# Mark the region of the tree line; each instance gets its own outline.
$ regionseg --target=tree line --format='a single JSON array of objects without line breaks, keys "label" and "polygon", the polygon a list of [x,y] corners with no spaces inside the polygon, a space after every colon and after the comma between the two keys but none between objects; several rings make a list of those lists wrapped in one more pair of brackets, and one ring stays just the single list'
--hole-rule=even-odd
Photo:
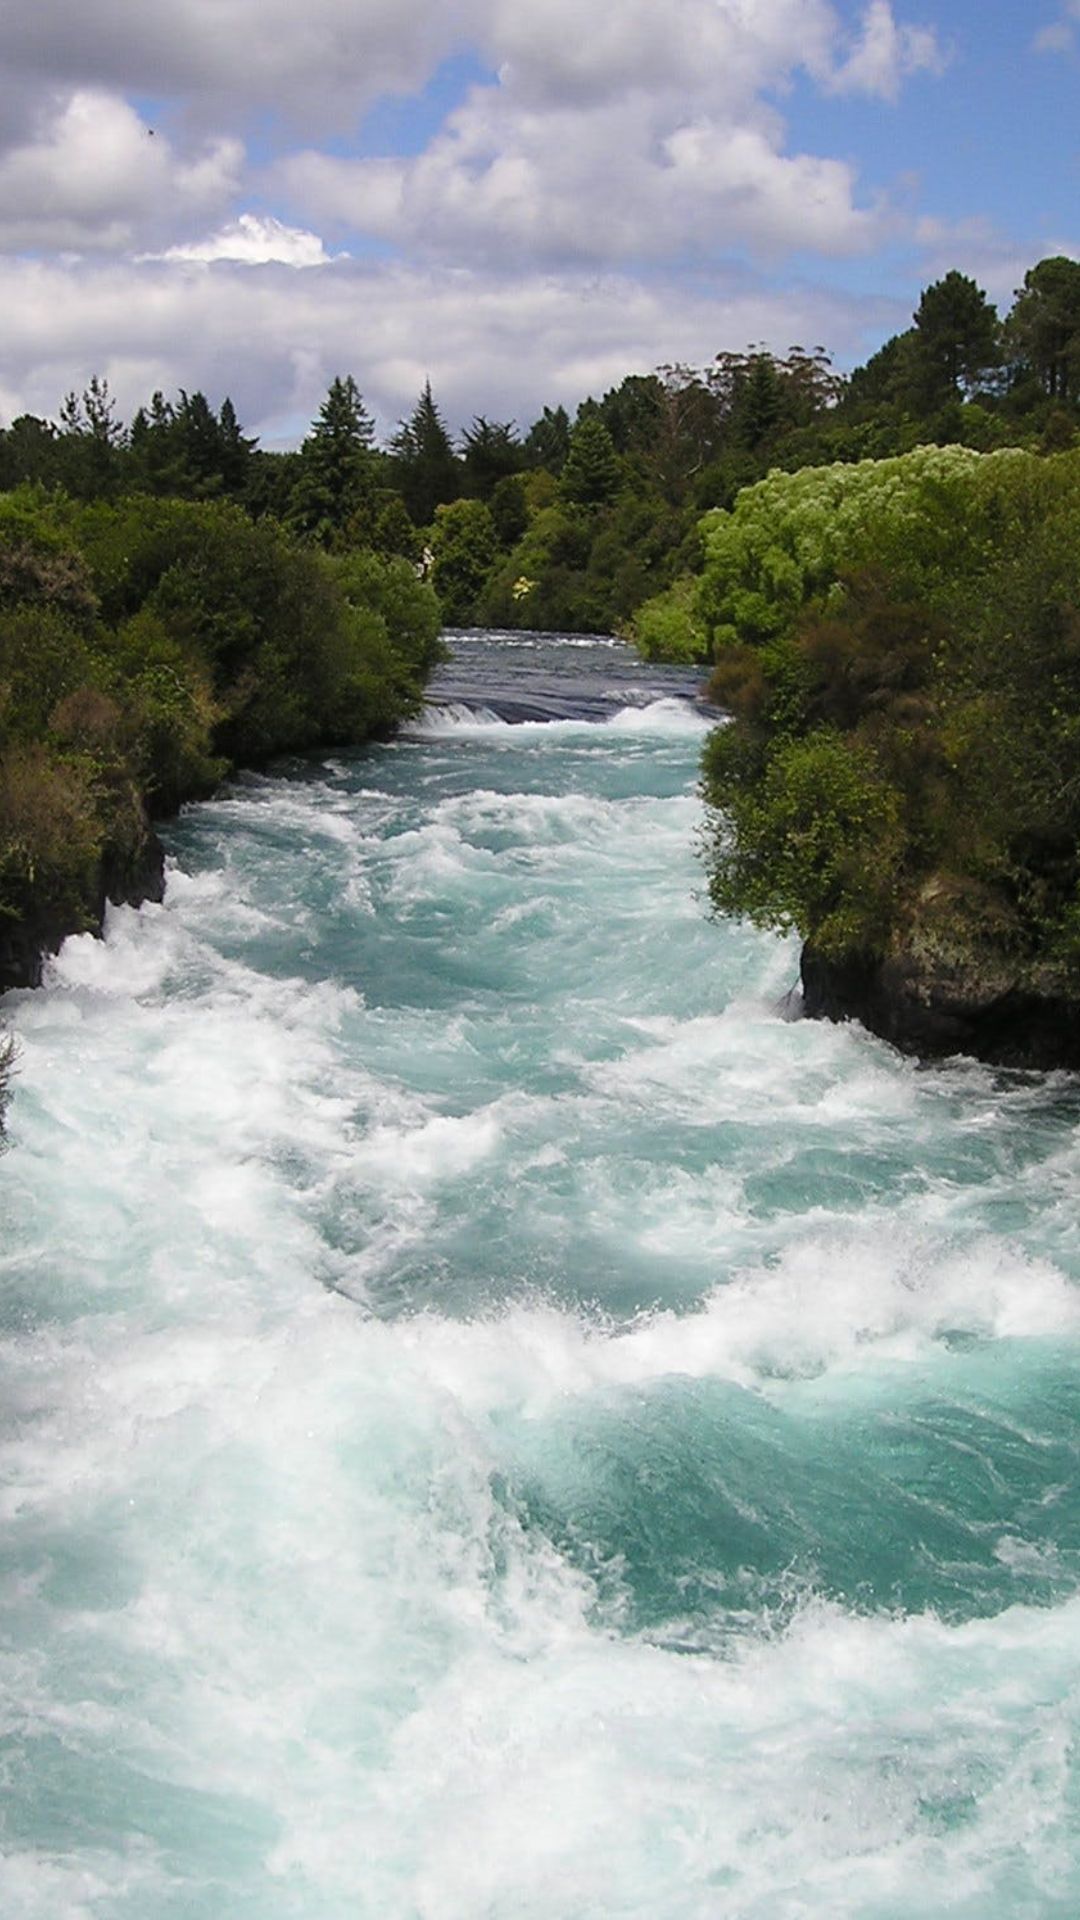
[{"label": "tree line", "polygon": [[974,280],[954,270],[923,290],[910,325],[844,378],[821,346],[775,354],[758,345],[721,353],[704,369],[677,364],[629,375],[599,398],[587,395],[573,412],[547,405],[528,428],[478,414],[455,441],[427,382],[412,411],[382,447],[355,377],[335,377],[299,450],[272,453],[244,432],[228,397],[216,412],[203,393],[156,394],[125,426],[103,379],[66,398],[55,422],[23,415],[0,435],[0,488],[34,480],[88,501],[125,495],[232,501],[254,520],[274,519],[296,538],[334,553],[361,548],[428,568],[448,623],[606,631],[626,628],[637,607],[696,564],[698,519],[770,471],[896,455],[926,443],[967,445],[983,450],[1016,443],[1049,450],[1070,445],[1080,420],[1080,263],[1054,256],[1030,269],[1004,317]]},{"label": "tree line", "polygon": [[567,409],[547,406],[526,431],[479,414],[455,443],[427,383],[412,412],[382,448],[355,378],[335,377],[300,448],[280,454],[259,448],[226,398],[216,411],[201,392],[155,397],[124,425],[103,379],[66,398],[54,422],[24,414],[0,433],[0,983],[32,976],[32,950],[100,919],[105,896],[144,891],[152,818],[211,788],[229,767],[295,749],[385,733],[417,706],[437,650],[439,622],[575,631],[633,629],[645,651],[715,661],[714,692],[740,717],[710,751],[708,789],[723,818],[712,861],[716,904],[801,928],[826,951],[886,950],[932,876],[948,939],[977,911],[1004,953],[1075,970],[1080,776],[1076,742],[1079,526],[1074,445],[1080,420],[1080,263],[1055,257],[1033,266],[1004,318],[972,280],[954,271],[924,290],[909,326],[844,379],[822,349],[722,351],[706,369],[668,364]]}]

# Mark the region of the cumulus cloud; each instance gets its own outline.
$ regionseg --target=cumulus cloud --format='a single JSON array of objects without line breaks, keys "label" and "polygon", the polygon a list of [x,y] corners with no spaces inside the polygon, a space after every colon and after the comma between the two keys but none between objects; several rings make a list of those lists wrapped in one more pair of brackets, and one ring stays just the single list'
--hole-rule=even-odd
[{"label": "cumulus cloud", "polygon": [[[868,251],[901,217],[864,188],[850,162],[792,144],[783,115],[784,93],[801,77],[823,94],[891,98],[907,76],[941,67],[933,32],[899,22],[891,1],[782,0],[576,0],[304,0],[172,0],[168,11],[141,0],[37,0],[0,10],[0,249],[36,256],[7,271],[0,338],[6,387],[24,405],[52,407],[56,393],[99,370],[134,404],[151,384],[240,389],[254,418],[272,389],[286,393],[285,412],[315,404],[330,372],[351,365],[390,416],[410,403],[425,374],[442,375],[447,405],[519,408],[676,356],[767,337],[784,346],[809,330],[843,348],[852,308],[803,291],[741,293],[737,259],[769,271],[783,255],[836,257]],[[421,92],[449,56],[464,53],[478,79],[447,108],[427,100],[417,152],[369,151],[355,137],[374,101]],[[374,243],[394,264],[334,257],[322,235],[363,257]],[[686,273],[711,274],[716,299],[686,286]],[[132,102],[155,101],[151,125]],[[43,317],[43,288],[58,312]]]},{"label": "cumulus cloud", "polygon": [[897,24],[888,0],[872,0],[864,15],[860,33],[850,52],[834,70],[829,80],[831,90],[838,93],[860,92],[887,100],[895,100],[904,79],[921,72],[939,74],[945,69],[946,57],[933,30],[923,27]]},{"label": "cumulus cloud", "polygon": [[616,44],[594,22],[575,31],[567,0],[547,0],[545,7],[514,8],[499,45],[506,53],[497,84],[477,85],[420,154],[401,159],[345,159],[312,149],[291,155],[277,167],[276,183],[306,216],[445,256],[611,261],[748,247],[768,254],[790,247],[837,255],[865,250],[883,232],[884,209],[860,203],[854,171],[845,161],[786,151],[783,119],[762,97],[806,68],[830,91],[893,95],[905,73],[940,66],[936,40],[927,30],[898,28],[886,0],[871,0],[857,45],[843,45],[832,10],[814,0],[761,0],[753,8],[685,0],[660,16],[650,1],[624,0]]},{"label": "cumulus cloud", "polygon": [[34,0],[34,5],[11,8],[0,27],[0,45],[7,67],[31,83],[47,78],[274,108],[354,115],[384,92],[414,92],[443,57],[472,46],[539,99],[596,99],[641,84],[748,91],[795,63],[823,78],[835,69],[847,88],[892,86],[898,75],[933,63],[936,43],[930,29],[896,26],[889,0],[869,0],[859,45],[845,57],[843,22],[829,0],[672,0],[602,0],[586,10],[573,0],[449,0],[437,8],[427,0],[309,0],[299,9],[289,0],[173,0],[168,11],[134,0]]},{"label": "cumulus cloud", "polygon": [[306,0],[301,8],[289,0],[172,0],[168,8],[139,0],[38,0],[5,9],[0,27],[0,53],[7,68],[32,86],[42,81],[97,84],[147,95],[185,99],[198,111],[235,113],[244,108],[287,110],[325,122],[329,115],[354,120],[358,112],[386,91],[413,91],[421,85],[434,64],[457,45],[471,8],[435,7],[427,0]]},{"label": "cumulus cloud", "polygon": [[0,155],[0,244],[10,249],[121,250],[130,246],[142,229],[168,218],[204,214],[226,204],[238,187],[243,150],[238,141],[219,138],[187,160],[178,157],[167,138],[156,136],[130,105],[114,95],[82,88],[43,113],[31,137]]},{"label": "cumulus cloud", "polygon": [[216,401],[230,391],[246,426],[268,437],[298,438],[336,372],[352,371],[386,431],[410,408],[428,375],[451,421],[464,422],[476,409],[478,395],[491,415],[530,421],[546,402],[575,404],[588,389],[598,393],[628,372],[676,358],[703,364],[723,347],[764,340],[782,351],[794,340],[827,340],[839,355],[854,355],[897,318],[890,303],[856,301],[805,287],[781,289],[736,270],[688,288],[663,277],[645,284],[625,274],[532,274],[506,278],[488,272],[428,270],[402,264],[334,261],[313,276],[279,265],[124,264],[87,261],[76,269],[28,259],[9,264],[0,316],[0,363],[7,369],[7,408],[53,414],[63,393],[103,373],[129,414],[153,389],[202,388]]},{"label": "cumulus cloud", "polygon": [[353,118],[386,90],[417,89],[445,54],[468,44],[498,77],[471,93],[414,157],[352,160],[317,145],[285,155],[270,176],[304,221],[328,219],[395,244],[478,261],[499,252],[533,260],[656,258],[749,244],[770,252],[796,245],[836,255],[866,248],[880,231],[846,162],[787,150],[784,123],[771,100],[800,70],[828,92],[893,96],[906,74],[941,66],[932,31],[897,24],[890,0],[867,0],[854,41],[827,0],[653,0],[607,0],[583,12],[576,0],[454,0],[438,9],[425,0],[283,0],[175,0],[168,16],[135,0],[37,0],[0,20],[0,52],[8,71],[43,89],[37,129],[0,158],[0,239],[13,246],[156,248],[178,258],[208,258],[191,229],[198,213],[226,209],[242,192],[242,150],[234,136],[175,153],[162,132],[155,139],[116,87],[150,90],[175,108],[236,115],[275,114],[319,100],[321,116]]},{"label": "cumulus cloud", "polygon": [[156,255],[148,254],[142,258],[208,263],[228,261],[249,265],[277,263],[297,268],[309,268],[328,264],[330,258],[317,234],[288,226],[274,217],[245,213],[206,238],[173,246]]}]

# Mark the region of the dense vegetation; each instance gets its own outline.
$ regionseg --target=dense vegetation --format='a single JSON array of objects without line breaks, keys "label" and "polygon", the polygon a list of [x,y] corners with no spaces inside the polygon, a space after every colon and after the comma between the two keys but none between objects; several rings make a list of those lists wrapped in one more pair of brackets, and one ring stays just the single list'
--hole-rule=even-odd
[{"label": "dense vegetation", "polygon": [[711,736],[705,760],[706,795],[715,809],[709,860],[713,904],[770,926],[795,928],[830,962],[884,957],[899,947],[950,973],[968,995],[1034,985],[1071,999],[1080,966],[1080,451],[1042,457],[1016,448],[986,455],[959,448],[926,448],[893,459],[769,476],[709,526],[695,613],[716,651],[710,690],[734,719]]},{"label": "dense vegetation", "polygon": [[149,816],[209,790],[229,766],[312,745],[382,734],[416,706],[437,646],[438,611],[448,624],[633,632],[647,653],[714,660],[713,692],[736,716],[708,749],[707,792],[719,812],[711,859],[715,904],[802,931],[824,954],[883,953],[912,916],[981,931],[1021,968],[1039,958],[1069,970],[1080,952],[1076,737],[1080,499],[1080,263],[1053,257],[1032,268],[1004,321],[974,282],[954,272],[924,291],[910,325],[845,380],[821,350],[723,352],[704,370],[675,366],[635,375],[569,413],[548,406],[526,432],[479,415],[454,446],[429,386],[384,448],[352,377],[335,378],[300,450],[268,453],[244,433],[227,398],[216,412],[202,394],[157,395],[124,426],[103,380],[64,401],[55,423],[25,415],[0,432],[0,980],[25,976],[25,943],[99,921],[104,895],[145,892]]},{"label": "dense vegetation", "polygon": [[[627,630],[637,608],[700,565],[698,521],[708,509],[730,507],[740,489],[770,472],[896,455],[923,444],[1063,448],[1080,421],[1080,263],[1055,257],[1033,267],[1004,321],[975,282],[954,271],[923,292],[911,324],[845,380],[836,375],[823,348],[793,348],[782,358],[758,348],[721,352],[704,370],[677,365],[631,374],[599,398],[585,397],[572,418],[562,406],[546,407],[527,430],[478,415],[454,443],[430,387],[382,448],[354,379],[334,379],[307,439],[297,452],[268,452],[245,435],[228,400],[216,412],[200,392],[152,398],[125,428],[101,380],[65,401],[55,424],[25,415],[0,434],[0,488],[34,480],[87,501],[144,496],[233,502],[254,519],[275,518],[297,537],[330,551],[365,549],[428,566],[448,623],[573,630]],[[673,621],[666,603],[639,621],[642,643],[660,650],[693,643],[685,622]]]},{"label": "dense vegetation", "polygon": [[104,897],[139,896],[154,852],[147,818],[209,791],[233,764],[258,764],[278,753],[383,734],[417,707],[437,648],[438,612],[434,597],[405,560],[382,558],[367,549],[333,555],[294,540],[273,520],[254,521],[233,504],[139,497],[81,502],[45,488],[24,486],[0,496],[0,978],[10,981],[26,974],[26,947],[99,922]]},{"label": "dense vegetation", "polygon": [[[713,905],[804,936],[803,976],[823,1010],[854,1010],[912,1044],[970,1045],[999,1058],[1080,1059],[1080,483],[1080,264],[1050,259],[1031,271],[1004,326],[976,286],[955,273],[925,292],[911,327],[854,374],[831,416],[840,458],[796,467],[783,462],[700,523],[701,559],[637,613],[638,642],[650,654],[712,662],[711,694],[733,717],[709,739],[704,787],[713,811],[707,855]],[[1020,1023],[1039,1031],[1026,1052]]]}]

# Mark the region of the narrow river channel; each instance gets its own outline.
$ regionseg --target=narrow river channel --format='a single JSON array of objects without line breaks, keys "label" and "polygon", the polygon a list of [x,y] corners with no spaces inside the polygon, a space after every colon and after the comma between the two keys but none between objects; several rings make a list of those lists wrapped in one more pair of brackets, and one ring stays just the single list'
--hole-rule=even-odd
[{"label": "narrow river channel", "polygon": [[5,1003],[22,1048],[1,1188],[0,1912],[14,1920],[1071,1920],[1080,1912],[1080,1488],[1080,1086],[1075,1079],[908,1061],[859,1030],[790,1019],[795,945],[705,915],[696,766],[707,725],[690,674],[646,667],[615,642],[470,636],[439,675],[426,718],[390,745],[243,779],[168,828],[172,872],[164,906],[114,912],[105,942],[69,941],[41,991]]}]

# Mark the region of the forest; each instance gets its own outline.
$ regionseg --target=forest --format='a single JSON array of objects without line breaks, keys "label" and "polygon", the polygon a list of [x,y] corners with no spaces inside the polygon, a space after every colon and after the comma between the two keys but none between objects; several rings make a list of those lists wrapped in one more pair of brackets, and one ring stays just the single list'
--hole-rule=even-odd
[{"label": "forest", "polygon": [[156,856],[151,820],[210,790],[228,770],[317,745],[384,735],[419,705],[442,625],[626,633],[650,656],[711,662],[713,698],[735,716],[708,747],[705,788],[715,817],[709,861],[714,906],[797,931],[827,960],[886,956],[918,907],[939,946],[973,924],[1013,978],[1049,961],[1069,975],[1080,952],[1077,839],[1080,822],[1080,452],[1080,262],[1050,257],[1032,267],[1004,317],[973,280],[954,270],[923,291],[910,325],[845,378],[823,348],[721,350],[710,365],[636,372],[575,410],[548,406],[528,428],[478,415],[454,442],[429,385],[383,447],[353,374],[335,377],[300,448],[272,453],[245,433],[228,398],[156,394],[125,424],[103,378],[64,400],[54,421],[23,415],[0,433],[0,984],[34,978],[35,954],[70,930],[99,926],[105,898],[145,895]]}]

